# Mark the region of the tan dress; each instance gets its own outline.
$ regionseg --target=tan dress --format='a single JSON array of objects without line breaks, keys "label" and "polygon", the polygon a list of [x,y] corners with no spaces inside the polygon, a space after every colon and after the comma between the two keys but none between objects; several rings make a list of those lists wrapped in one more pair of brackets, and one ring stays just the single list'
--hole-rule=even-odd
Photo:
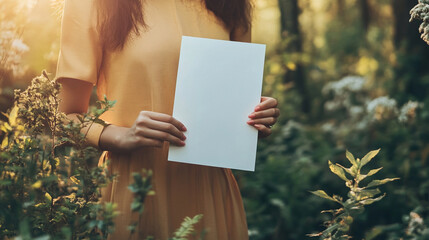
[{"label": "tan dress", "polygon": [[[103,119],[115,125],[131,127],[140,111],[144,110],[172,114],[176,78],[181,38],[182,35],[217,39],[230,40],[249,40],[249,34],[231,33],[213,13],[207,10],[201,0],[144,0],[144,15],[148,28],[142,31],[141,36],[132,36],[123,50],[114,52],[103,52],[100,46],[96,26],[96,15],[95,0],[66,0],[62,28],[61,49],[56,78],[71,78],[89,82],[97,86],[97,94],[100,99],[105,95],[111,100],[117,100],[115,107],[104,115]],[[105,151],[99,161],[110,160],[109,170],[120,175],[115,181],[102,191],[103,200],[117,203],[120,214],[116,219],[116,230],[110,239],[128,239],[127,226],[138,217],[129,210],[133,195],[127,187],[132,182],[131,174],[144,168],[153,170],[153,186],[156,194],[146,199],[144,213],[134,239],[143,239],[149,235],[162,240],[167,239],[180,225],[184,217],[203,213],[203,218],[197,226],[198,231],[205,229],[207,233],[205,240],[248,239],[246,219],[240,192],[231,170],[169,162],[167,161],[168,143],[162,148],[142,148],[124,155]]]}]

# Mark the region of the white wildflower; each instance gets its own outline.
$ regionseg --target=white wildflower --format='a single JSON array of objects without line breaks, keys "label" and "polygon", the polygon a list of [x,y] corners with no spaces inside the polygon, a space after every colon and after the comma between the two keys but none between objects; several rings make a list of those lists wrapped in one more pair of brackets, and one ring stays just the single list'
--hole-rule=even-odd
[{"label": "white wildflower", "polygon": [[386,96],[382,96],[375,99],[374,99],[367,104],[367,112],[371,113],[375,112],[377,107],[380,106],[381,106],[387,109],[395,109],[397,104],[396,102],[397,101]]},{"label": "white wildflower", "polygon": [[419,106],[420,104],[417,102],[413,101],[409,101],[409,102],[405,104],[401,107],[398,119],[401,122],[407,122],[411,121],[415,118],[416,110]]},{"label": "white wildflower", "polygon": [[386,118],[386,116],[396,115],[398,111],[397,106],[397,101],[386,96],[382,96],[375,99],[374,99],[367,104],[367,112],[375,117],[374,118],[374,119],[379,120]]},{"label": "white wildflower", "polygon": [[357,76],[347,76],[336,82],[331,82],[326,85],[322,90],[323,93],[326,94],[332,91],[335,95],[341,95],[347,92],[357,92],[362,91],[365,83],[365,79],[363,77]]}]

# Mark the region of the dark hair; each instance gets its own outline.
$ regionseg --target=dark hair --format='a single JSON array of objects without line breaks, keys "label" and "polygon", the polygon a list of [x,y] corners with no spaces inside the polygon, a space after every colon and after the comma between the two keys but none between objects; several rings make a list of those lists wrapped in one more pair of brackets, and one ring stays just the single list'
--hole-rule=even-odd
[{"label": "dark hair", "polygon": [[[122,49],[130,33],[140,34],[139,30],[139,26],[146,26],[145,24],[142,0],[98,0],[98,26],[100,34],[101,43],[105,49],[112,50]],[[250,27],[251,15],[251,5],[249,0],[187,0],[190,1],[205,1],[206,8],[211,11],[224,22],[225,26],[231,30],[231,31],[236,28],[243,28],[246,32]]]}]

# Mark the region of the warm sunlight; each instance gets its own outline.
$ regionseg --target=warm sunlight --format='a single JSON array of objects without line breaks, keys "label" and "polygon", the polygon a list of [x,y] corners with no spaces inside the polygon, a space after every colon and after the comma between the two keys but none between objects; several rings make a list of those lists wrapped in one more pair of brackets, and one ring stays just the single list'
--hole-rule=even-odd
[{"label": "warm sunlight", "polygon": [[354,239],[377,240],[429,240],[429,0],[0,0],[0,239],[68,240],[89,239],[112,240],[130,239],[177,240],[339,240]]}]

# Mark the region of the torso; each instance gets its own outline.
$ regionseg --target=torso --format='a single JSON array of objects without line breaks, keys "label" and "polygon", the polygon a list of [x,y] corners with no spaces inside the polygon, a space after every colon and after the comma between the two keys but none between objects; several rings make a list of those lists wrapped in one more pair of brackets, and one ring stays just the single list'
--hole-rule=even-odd
[{"label": "torso", "polygon": [[98,94],[101,99],[105,95],[110,99],[118,100],[113,110],[102,117],[107,121],[124,126],[131,126],[140,111],[145,110],[172,114],[176,76],[182,35],[226,40],[230,40],[230,32],[218,18],[210,11],[205,8],[203,1],[165,0],[144,1],[144,16],[147,28],[140,27],[140,35],[131,35],[123,50],[104,53],[101,76],[98,82]]}]

